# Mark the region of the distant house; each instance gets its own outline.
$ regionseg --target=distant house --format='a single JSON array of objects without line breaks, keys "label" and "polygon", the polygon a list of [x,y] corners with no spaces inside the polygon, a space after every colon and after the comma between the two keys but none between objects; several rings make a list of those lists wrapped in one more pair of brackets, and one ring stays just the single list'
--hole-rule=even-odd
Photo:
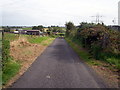
[{"label": "distant house", "polygon": [[24,29],[18,28],[10,28],[10,32],[12,33],[16,33],[14,32],[18,31],[18,33]]},{"label": "distant house", "polygon": [[14,31],[14,34],[19,34],[19,31]]},{"label": "distant house", "polygon": [[26,34],[27,32],[27,30],[19,30],[19,33],[22,34]]},{"label": "distant house", "polygon": [[26,30],[20,29],[14,29],[10,30],[11,33],[18,34],[26,34],[28,32]]},{"label": "distant house", "polygon": [[43,33],[39,31],[41,30],[27,30],[27,33],[25,34],[30,35],[42,35]]}]

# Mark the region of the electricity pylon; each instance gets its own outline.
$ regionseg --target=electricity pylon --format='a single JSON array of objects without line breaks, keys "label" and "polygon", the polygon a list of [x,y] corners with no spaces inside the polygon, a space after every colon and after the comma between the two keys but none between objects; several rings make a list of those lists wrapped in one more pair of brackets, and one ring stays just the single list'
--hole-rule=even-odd
[{"label": "electricity pylon", "polygon": [[95,20],[96,24],[97,24],[104,21],[99,20],[101,19],[99,18],[104,17],[98,14],[96,16],[92,16],[90,17],[95,17],[97,19]]}]

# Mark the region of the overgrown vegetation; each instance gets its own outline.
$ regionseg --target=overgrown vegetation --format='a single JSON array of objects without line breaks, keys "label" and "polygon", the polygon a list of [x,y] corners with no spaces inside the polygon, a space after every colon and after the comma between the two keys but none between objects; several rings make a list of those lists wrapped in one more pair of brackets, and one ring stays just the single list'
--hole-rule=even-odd
[{"label": "overgrown vegetation", "polygon": [[[66,33],[66,37],[70,40],[78,45],[83,47],[88,51],[91,56],[97,60],[103,61],[108,63],[115,68],[120,69],[120,32],[116,31],[110,30],[105,26],[100,24],[82,23],[77,27],[75,27],[75,26],[72,22],[68,22],[67,24],[66,22],[66,29],[67,29]],[[82,57],[82,53],[80,53],[81,55]]]},{"label": "overgrown vegetation", "polygon": [[42,37],[38,36],[24,35],[20,35],[20,36],[16,34],[8,33],[4,33],[4,36],[2,45],[3,49],[2,52],[3,50],[2,55],[2,71],[3,69],[2,76],[3,76],[2,79],[2,84],[5,85],[15,74],[16,76],[16,73],[20,70],[21,66],[21,62],[18,60],[14,60],[14,58],[10,56],[10,42],[11,42],[18,39],[23,37],[27,38],[27,40],[31,43],[36,44],[40,44],[46,46],[50,44],[54,39],[53,37],[48,36]]},{"label": "overgrown vegetation", "polygon": [[8,35],[7,37],[5,33],[5,37],[3,38],[2,47],[2,83],[3,85],[6,84],[7,81],[10,80],[11,77],[13,76],[19,71],[20,65],[19,63],[13,60],[13,59],[10,55],[10,40],[13,40],[13,36],[8,39],[6,38],[10,36],[7,34]]}]

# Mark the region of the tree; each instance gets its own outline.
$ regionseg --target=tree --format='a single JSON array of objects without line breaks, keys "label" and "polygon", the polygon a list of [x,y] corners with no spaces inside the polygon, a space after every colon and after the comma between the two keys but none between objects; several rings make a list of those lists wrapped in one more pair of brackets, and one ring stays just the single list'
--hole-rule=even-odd
[{"label": "tree", "polygon": [[43,31],[43,28],[45,28],[41,25],[39,25],[38,28],[38,30]]},{"label": "tree", "polygon": [[37,26],[33,26],[32,29],[33,30],[38,30],[38,27]]},{"label": "tree", "polygon": [[5,32],[10,32],[10,27],[6,26],[8,27],[3,27],[3,28]]},{"label": "tree", "polygon": [[65,24],[66,28],[66,36],[70,36],[68,35],[72,32],[71,31],[75,30],[75,25],[71,22],[69,22]]}]

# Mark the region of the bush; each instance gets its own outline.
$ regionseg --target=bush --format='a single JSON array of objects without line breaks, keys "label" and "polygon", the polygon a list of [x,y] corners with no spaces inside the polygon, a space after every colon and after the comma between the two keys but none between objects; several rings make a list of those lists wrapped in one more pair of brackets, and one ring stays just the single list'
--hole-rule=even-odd
[{"label": "bush", "polygon": [[101,44],[98,44],[94,43],[94,45],[93,43],[91,47],[92,53],[95,59],[99,60],[100,58],[100,54],[102,50],[101,46],[99,45]]},{"label": "bush", "polygon": [[[119,58],[120,54],[120,32],[112,30],[109,30],[106,26],[98,24],[99,25],[85,23],[81,23],[81,25],[77,27],[73,31],[73,29],[70,30],[67,28],[68,34],[65,36],[67,37],[79,45],[79,44],[88,50],[90,54],[92,54],[95,59],[100,60],[104,60],[104,61],[109,63],[110,64],[116,65],[114,66],[118,68],[120,67],[120,56]],[[66,27],[69,27],[68,26],[66,25]],[[117,63],[118,61],[118,65]],[[71,28],[73,27],[70,27]]]},{"label": "bush", "polygon": [[120,63],[119,59],[117,59],[113,57],[111,58],[107,58],[106,60],[109,64],[114,65],[116,65],[114,66],[118,69],[120,69],[120,64],[118,63]]}]

